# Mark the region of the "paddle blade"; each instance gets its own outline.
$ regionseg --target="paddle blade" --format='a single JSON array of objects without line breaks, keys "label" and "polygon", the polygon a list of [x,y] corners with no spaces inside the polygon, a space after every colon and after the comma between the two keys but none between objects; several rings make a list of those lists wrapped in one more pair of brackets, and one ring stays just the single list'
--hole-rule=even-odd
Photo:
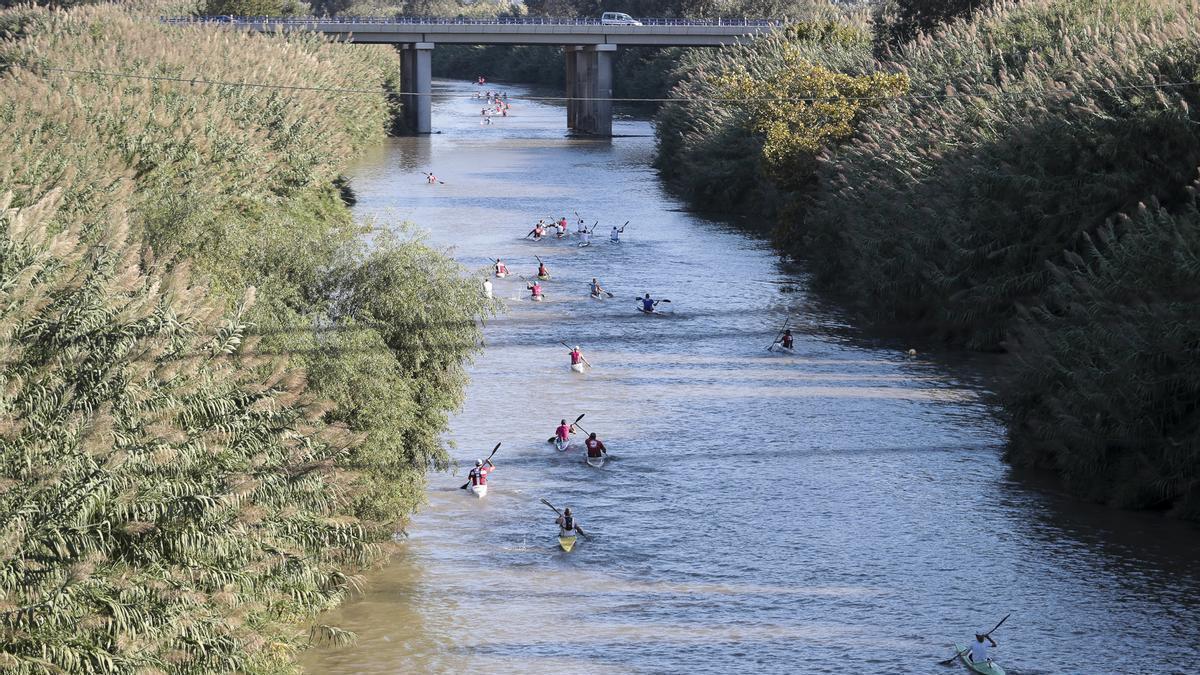
[{"label": "paddle blade", "polygon": [[586,413],[582,414],[580,414],[575,421],[576,424],[585,417]]}]

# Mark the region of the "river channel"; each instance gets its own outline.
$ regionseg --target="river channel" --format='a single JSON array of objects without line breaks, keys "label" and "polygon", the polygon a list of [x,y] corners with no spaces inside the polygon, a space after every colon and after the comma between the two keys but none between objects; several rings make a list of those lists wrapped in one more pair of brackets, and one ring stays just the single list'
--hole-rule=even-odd
[{"label": "river channel", "polygon": [[[473,83],[435,82],[434,136],[394,139],[351,171],[357,217],[410,222],[472,270],[501,256],[515,272],[531,276],[540,256],[551,272],[544,303],[529,302],[522,280],[495,280],[509,310],[485,327],[486,349],[473,364],[466,402],[447,435],[458,470],[429,476],[428,499],[391,566],[367,575],[365,592],[321,620],[358,633],[356,646],[315,648],[303,657],[307,673],[951,673],[963,667],[935,665],[972,633],[1013,614],[997,633],[996,659],[1011,673],[1191,673],[1200,658],[1200,538],[1195,528],[1152,515],[1120,513],[1077,503],[1014,475],[1001,460],[1005,433],[987,393],[986,366],[857,336],[842,316],[807,293],[802,270],[788,266],[754,230],[692,215],[665,192],[653,169],[654,131],[645,119],[619,118],[612,142],[570,138],[561,106],[521,99],[529,90],[508,85],[512,114],[483,127]],[[561,453],[545,442],[560,419],[582,414],[584,427],[602,437],[615,458],[600,469],[588,467],[577,447]],[[600,223],[595,243],[522,239],[534,220],[575,214]],[[558,551],[554,515],[538,498],[571,507],[594,538],[568,554]],[[489,495],[480,501],[459,489],[467,467],[501,441]],[[796,335],[796,355],[769,353],[766,348],[789,315]],[[646,292],[672,301],[663,317],[639,314],[632,299]],[[561,341],[580,345],[594,369],[586,375],[571,373]],[[589,298],[587,283],[595,276],[617,297],[602,302]],[[627,222],[622,244],[608,243],[609,228]],[[434,171],[445,185],[425,185],[423,171]]]}]

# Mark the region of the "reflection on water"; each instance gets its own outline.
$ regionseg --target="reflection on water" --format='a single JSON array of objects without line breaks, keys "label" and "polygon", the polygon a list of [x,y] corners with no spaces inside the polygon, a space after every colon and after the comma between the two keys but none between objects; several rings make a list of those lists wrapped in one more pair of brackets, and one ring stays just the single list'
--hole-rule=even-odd
[{"label": "reflection on water", "polygon": [[[354,647],[318,649],[305,656],[306,668],[319,673],[461,672],[469,669],[529,673],[940,672],[951,643],[1014,613],[998,634],[998,659],[1012,673],[1181,673],[1195,661],[1200,550],[1194,528],[1143,514],[1120,514],[1084,506],[1012,477],[1000,460],[1004,436],[974,368],[905,357],[898,348],[849,339],[843,319],[806,295],[804,280],[749,231],[685,213],[662,189],[650,167],[654,147],[647,122],[621,120],[613,142],[566,138],[563,110],[517,99],[521,89],[509,86],[513,115],[481,128],[472,85],[440,83],[434,121],[441,135],[396,140],[352,171],[360,218],[416,222],[467,266],[480,270],[497,256],[528,277],[541,257],[552,270],[545,303],[528,303],[521,279],[495,280],[511,311],[486,326],[487,349],[473,366],[468,398],[449,435],[460,467],[503,440],[490,493],[483,501],[463,496],[463,470],[430,476],[428,503],[390,567],[369,575],[365,594],[322,619],[360,634]],[[609,227],[630,220],[622,244],[523,239],[533,220],[563,216]],[[577,445],[559,454],[546,440],[559,419],[582,414],[615,455],[601,470],[586,467]],[[567,555],[556,549],[553,514],[538,498],[572,507],[594,538]],[[646,292],[672,299],[670,316],[648,317],[634,311],[633,298]],[[596,368],[586,376],[570,373],[561,341],[581,345]],[[765,349],[791,314],[797,355],[782,356]],[[600,302],[588,298],[586,284],[595,276],[618,297]],[[426,186],[421,171],[434,171],[446,185]]]}]

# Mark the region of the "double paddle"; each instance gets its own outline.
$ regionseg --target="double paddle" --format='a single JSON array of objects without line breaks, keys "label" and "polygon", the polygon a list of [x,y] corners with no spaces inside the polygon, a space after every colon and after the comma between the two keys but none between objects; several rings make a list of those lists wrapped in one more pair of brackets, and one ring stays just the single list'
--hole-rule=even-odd
[{"label": "double paddle", "polygon": [[[969,651],[969,648],[957,653],[948,659],[938,662],[938,665],[947,665],[960,658]],[[999,623],[986,633],[982,635],[987,638],[1007,621],[1007,619],[1011,616],[1011,612],[1003,618]]]},{"label": "double paddle", "polygon": [[[573,427],[577,426],[578,422],[583,419],[586,413],[579,415],[576,419],[570,426]],[[552,443],[557,439],[557,434],[553,435],[547,441],[548,443]]]},{"label": "double paddle", "polygon": [[[491,453],[484,462],[485,464],[491,461],[491,457],[495,455],[502,443],[503,442],[498,442]],[[470,484],[470,479],[459,488],[464,490],[467,489]]]},{"label": "double paddle", "polygon": [[[540,501],[548,506],[561,516],[563,515],[561,511],[555,507],[543,497]],[[591,540],[591,537],[580,528],[577,525],[574,529],[587,540]]]},{"label": "double paddle", "polygon": [[[585,364],[590,368],[593,366],[587,360],[581,352],[580,357],[584,364]],[[574,350],[568,345],[564,342],[560,340],[560,343],[570,351],[573,352]]]},{"label": "double paddle", "polygon": [[[660,303],[671,303],[671,300],[663,298],[658,300],[653,301],[653,305],[655,306]],[[638,309],[644,313],[655,313],[657,309],[653,309],[649,311],[646,310],[639,304]],[[643,304],[644,298],[635,297],[636,302]]]},{"label": "double paddle", "polygon": [[790,322],[791,316],[789,315],[785,321],[784,325],[773,342],[766,348],[768,352],[773,349],[775,345],[779,343],[782,337],[786,331],[788,326]]}]

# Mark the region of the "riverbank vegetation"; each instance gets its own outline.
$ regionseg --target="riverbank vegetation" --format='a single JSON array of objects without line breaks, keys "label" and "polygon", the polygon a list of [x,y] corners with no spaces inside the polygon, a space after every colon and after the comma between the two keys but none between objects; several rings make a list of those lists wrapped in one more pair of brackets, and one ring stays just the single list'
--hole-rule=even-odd
[{"label": "riverbank vegetation", "polygon": [[338,173],[360,149],[381,141],[393,120],[394,53],[384,47],[335,45],[309,37],[257,36],[196,27],[170,27],[109,6],[60,11],[24,8],[0,13],[0,127],[0,353],[0,538],[0,670],[7,672],[280,672],[311,638],[344,638],[335,627],[309,628],[314,616],[353,588],[357,572],[383,559],[389,542],[421,499],[424,472],[448,463],[439,436],[462,393],[464,360],[479,344],[478,320],[492,310],[454,262],[402,231],[397,236],[353,223]]},{"label": "riverbank vegetation", "polygon": [[[1196,376],[1200,323],[1194,314],[1199,228],[1194,191],[1200,159],[1200,6],[1191,0],[1029,0],[991,4],[975,11],[925,33],[910,30],[893,8],[877,15],[845,14],[836,30],[804,24],[785,36],[720,54],[698,54],[681,66],[676,94],[690,101],[665,107],[658,116],[659,166],[678,191],[701,208],[756,212],[775,221],[781,245],[807,262],[817,284],[876,321],[913,325],[932,340],[955,347],[1014,353],[1014,377],[1002,389],[1010,421],[1009,458],[1016,463],[1056,469],[1077,494],[1119,506],[1162,509],[1200,519],[1200,380]],[[828,81],[849,77],[874,89],[845,91],[814,85],[813,72]],[[789,100],[786,105],[757,105],[759,96]]]}]

